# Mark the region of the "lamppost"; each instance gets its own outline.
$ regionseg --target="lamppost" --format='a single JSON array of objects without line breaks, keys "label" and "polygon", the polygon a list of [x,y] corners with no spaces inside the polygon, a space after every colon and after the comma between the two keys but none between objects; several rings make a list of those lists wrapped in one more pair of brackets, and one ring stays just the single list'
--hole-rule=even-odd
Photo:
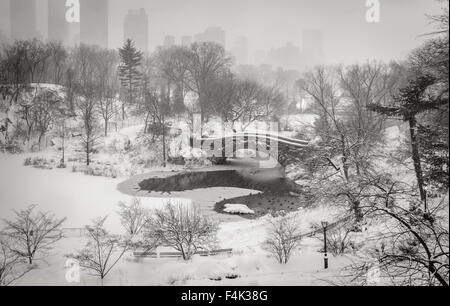
[{"label": "lamppost", "polygon": [[323,220],[322,224],[324,236],[324,269],[328,269],[328,263],[327,246],[327,238],[326,233],[328,225],[328,222],[324,221]]}]

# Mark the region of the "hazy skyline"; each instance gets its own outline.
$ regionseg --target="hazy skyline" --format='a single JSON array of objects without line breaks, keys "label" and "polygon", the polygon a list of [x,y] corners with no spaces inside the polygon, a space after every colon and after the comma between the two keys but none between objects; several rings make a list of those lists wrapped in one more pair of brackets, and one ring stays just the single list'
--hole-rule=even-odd
[{"label": "hazy skyline", "polygon": [[[438,13],[441,4],[434,0],[380,0],[381,10],[381,23],[369,23],[364,19],[367,9],[365,0],[231,0],[224,1],[211,0],[110,0],[109,25],[109,47],[116,48],[123,44],[123,27],[125,17],[129,9],[144,8],[149,16],[149,49],[152,50],[163,43],[165,35],[174,35],[178,44],[183,36],[194,36],[209,27],[220,27],[226,31],[227,45],[231,46],[238,36],[247,36],[249,43],[249,60],[253,63],[253,55],[260,50],[269,51],[273,48],[279,48],[289,42],[302,48],[302,30],[315,29],[322,31],[325,57],[328,63],[348,63],[359,62],[371,59],[386,61],[403,58],[409,50],[419,45],[424,38],[420,36],[432,30],[425,15]],[[38,31],[46,38],[46,0],[38,0]],[[1,9],[5,7],[4,0],[0,0],[0,19],[0,28],[8,29],[5,12]]]},{"label": "hazy skyline", "polygon": [[[389,60],[403,58],[411,48],[416,47],[423,38],[419,36],[428,32],[431,28],[425,14],[433,14],[439,11],[440,3],[433,0],[380,0],[381,8],[381,22],[376,24],[366,23],[365,16],[367,9],[365,0],[344,0],[340,1],[320,0],[192,0],[133,0],[129,1],[111,0],[110,25],[112,33],[120,31],[121,23],[113,21],[124,14],[128,8],[144,7],[149,15],[150,49],[162,43],[165,35],[173,35],[179,40],[182,35],[194,35],[211,26],[223,27],[227,34],[227,46],[238,36],[247,36],[249,40],[249,53],[251,58],[256,50],[268,51],[272,48],[283,46],[289,41],[301,48],[302,34],[303,29],[320,29],[323,33],[325,54],[328,62],[343,62],[347,63],[369,59]],[[109,38],[113,46],[121,45],[120,35],[115,35]]]}]

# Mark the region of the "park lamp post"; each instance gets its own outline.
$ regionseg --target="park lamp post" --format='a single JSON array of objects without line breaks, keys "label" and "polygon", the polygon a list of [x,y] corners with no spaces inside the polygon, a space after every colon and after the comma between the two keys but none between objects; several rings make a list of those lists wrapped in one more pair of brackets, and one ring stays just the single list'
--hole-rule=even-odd
[{"label": "park lamp post", "polygon": [[321,222],[323,230],[324,236],[324,269],[328,269],[328,262],[327,245],[327,237],[326,233],[328,225],[328,222],[324,221],[322,222]]}]

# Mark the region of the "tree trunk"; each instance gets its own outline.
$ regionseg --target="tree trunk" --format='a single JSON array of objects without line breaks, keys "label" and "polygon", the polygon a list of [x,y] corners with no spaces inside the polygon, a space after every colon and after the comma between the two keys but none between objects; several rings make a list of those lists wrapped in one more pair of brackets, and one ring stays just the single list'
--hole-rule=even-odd
[{"label": "tree trunk", "polygon": [[355,200],[354,202],[353,200],[353,207],[355,215],[355,222],[358,223],[362,221],[363,219],[363,215],[361,209],[360,202],[359,200]]},{"label": "tree trunk", "polygon": [[166,165],[166,142],[165,123],[163,123],[162,132],[163,136],[162,134],[163,142],[163,166],[165,169]]},{"label": "tree trunk", "polygon": [[90,157],[89,150],[90,152],[89,140],[87,140],[86,147],[86,165],[89,166],[90,164]]},{"label": "tree trunk", "polygon": [[341,135],[342,157],[342,163],[345,179],[348,183],[349,178],[348,171],[348,165],[347,163],[348,159],[345,146],[345,136],[343,135]]},{"label": "tree trunk", "polygon": [[41,133],[40,132],[38,139],[38,144],[39,152],[41,149],[41,145],[42,137],[45,136]]},{"label": "tree trunk", "polygon": [[416,121],[415,117],[411,117],[409,120],[410,135],[411,141],[412,156],[415,172],[419,190],[421,200],[424,204],[425,211],[427,211],[427,205],[426,192],[424,186],[424,182],[422,169],[421,165],[419,149],[419,145],[417,140],[416,129]]}]

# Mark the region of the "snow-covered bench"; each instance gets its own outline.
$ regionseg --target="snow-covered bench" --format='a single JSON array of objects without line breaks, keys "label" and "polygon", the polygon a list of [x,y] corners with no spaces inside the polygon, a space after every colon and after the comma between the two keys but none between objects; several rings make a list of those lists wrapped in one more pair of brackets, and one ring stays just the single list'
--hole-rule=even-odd
[{"label": "snow-covered bench", "polygon": [[[181,252],[152,252],[140,251],[136,251],[132,253],[135,257],[156,258],[179,258],[183,257]],[[204,257],[209,256],[214,256],[226,254],[231,254],[233,250],[234,249],[217,249],[219,250],[203,251],[199,251],[195,254]]]}]

